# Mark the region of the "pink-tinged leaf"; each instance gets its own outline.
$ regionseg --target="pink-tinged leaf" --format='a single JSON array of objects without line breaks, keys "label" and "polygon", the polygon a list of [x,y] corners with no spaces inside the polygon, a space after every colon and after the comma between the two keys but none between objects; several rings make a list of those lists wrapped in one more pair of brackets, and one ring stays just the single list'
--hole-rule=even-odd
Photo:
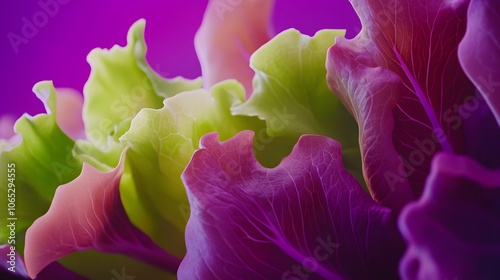
[{"label": "pink-tinged leaf", "polygon": [[15,122],[15,120],[12,116],[6,115],[1,117],[0,118],[0,139],[8,139],[14,136],[15,134],[13,127]]},{"label": "pink-tinged leaf", "polygon": [[82,116],[83,100],[83,96],[75,90],[70,88],[57,88],[56,109],[57,112],[56,117],[57,124],[64,133],[74,140],[81,139],[85,139],[85,130],[83,121]]},{"label": "pink-tinged leaf", "polygon": [[461,64],[465,72],[479,90],[484,98],[490,106],[498,124],[500,127],[500,2],[493,0],[471,0],[467,17],[467,29],[464,38],[460,44],[458,53]]},{"label": "pink-tinged leaf", "polygon": [[164,251],[159,247],[147,236],[134,226],[130,222],[123,207],[120,197],[119,184],[123,169],[125,151],[118,166],[112,171],[108,173],[103,173],[85,162],[81,175],[73,181],[65,185],[58,187],[51,205],[47,213],[35,221],[26,234],[25,256],[27,271],[31,277],[36,276],[44,267],[57,260],[74,252],[88,250],[95,250],[106,253],[116,253],[123,254],[169,271],[175,272],[180,260]]},{"label": "pink-tinged leaf", "polygon": [[204,87],[210,87],[218,82],[228,79],[236,79],[245,87],[247,98],[252,92],[252,79],[254,74],[249,65],[249,59],[251,54],[271,38],[270,21],[274,0],[235,0],[229,1],[211,0],[208,4],[202,23],[195,37],[195,46],[201,66]]},{"label": "pink-tinged leaf", "polygon": [[9,115],[5,115],[5,116],[0,117],[0,153],[7,151],[11,149],[15,146],[20,143],[21,139],[20,135],[16,134],[14,131],[13,126],[14,128],[15,119]]},{"label": "pink-tinged leaf", "polygon": [[465,32],[468,1],[428,0],[352,0],[352,4],[360,17],[363,27],[359,35],[350,41],[339,37],[330,50],[327,61],[328,77],[330,88],[337,93],[359,122],[361,135],[360,142],[364,164],[364,173],[370,190],[377,201],[394,209],[398,209],[408,201],[408,184],[414,196],[420,196],[434,154],[441,150],[460,154],[463,150],[463,126],[458,112],[467,97],[474,96],[475,90],[459,65],[457,54],[458,45]]},{"label": "pink-tinged leaf", "polygon": [[400,264],[401,276],[405,279],[497,279],[500,274],[500,207],[500,169],[488,169],[468,157],[445,154],[438,154],[434,158],[429,176],[422,196],[419,201],[410,204],[402,211],[399,223],[400,229],[408,243],[408,249]]},{"label": "pink-tinged leaf", "polygon": [[263,168],[255,158],[252,151],[253,132],[244,131],[224,143],[219,143],[217,134],[208,134],[201,139],[201,149],[196,152],[182,176],[191,206],[191,213],[186,230],[187,254],[179,268],[178,279],[369,279],[397,279],[397,267],[404,245],[392,219],[391,210],[374,202],[351,175],[343,168],[340,143],[323,136],[303,135],[290,153],[277,167],[271,169]]}]

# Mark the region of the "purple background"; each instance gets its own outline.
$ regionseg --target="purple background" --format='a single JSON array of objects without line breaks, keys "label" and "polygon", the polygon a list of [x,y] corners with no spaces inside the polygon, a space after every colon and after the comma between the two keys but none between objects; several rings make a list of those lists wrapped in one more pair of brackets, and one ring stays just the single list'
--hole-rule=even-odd
[{"label": "purple background", "polygon": [[[32,115],[45,111],[42,104],[31,91],[33,85],[40,80],[53,80],[56,87],[72,87],[81,92],[90,72],[86,57],[90,50],[97,47],[109,48],[116,44],[125,45],[127,31],[131,24],[140,18],[146,18],[146,42],[148,46],[148,60],[154,69],[167,77],[182,76],[192,78],[201,75],[193,44],[194,35],[201,21],[208,0],[154,1],[135,1],[113,0],[108,1],[88,0],[22,0],[16,1],[8,0],[0,2],[0,60],[2,67],[0,78],[0,116],[11,115],[17,119],[24,111]],[[292,27],[310,35],[323,28],[342,28],[348,30],[347,37],[353,37],[360,29],[360,23],[348,0],[317,0],[313,1],[287,0],[276,0],[273,22],[276,32]],[[37,20],[40,27],[28,42],[19,44],[17,54],[8,37],[9,32],[22,36],[23,17],[32,23]],[[47,15],[40,3],[57,3],[58,11],[49,16],[43,26],[43,14]]]}]

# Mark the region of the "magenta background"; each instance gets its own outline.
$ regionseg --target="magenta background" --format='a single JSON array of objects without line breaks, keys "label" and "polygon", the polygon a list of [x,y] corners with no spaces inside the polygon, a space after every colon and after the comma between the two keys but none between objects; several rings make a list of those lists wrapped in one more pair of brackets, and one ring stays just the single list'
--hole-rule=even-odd
[{"label": "magenta background", "polygon": [[[16,54],[6,35],[11,32],[21,35],[22,18],[26,17],[31,21],[34,14],[42,10],[39,1],[17,0],[1,0],[0,5],[0,60],[1,64],[0,81],[0,116],[9,115],[18,118],[24,111],[32,115],[45,111],[42,104],[31,91],[33,85],[40,80],[53,80],[56,87],[73,87],[81,92],[91,70],[85,59],[90,50],[97,47],[109,48],[116,44],[125,45],[127,31],[133,22],[141,18],[146,18],[146,42],[148,46],[148,60],[154,69],[167,77],[182,76],[193,78],[201,75],[193,44],[194,35],[201,21],[208,0],[148,1],[136,1],[114,0],[107,1],[89,0],[71,0],[66,4],[60,4],[58,13],[49,19],[47,24],[39,29],[37,34],[26,44],[21,44]],[[276,0],[273,22],[277,32],[293,27],[304,33],[311,35],[321,28],[338,28],[347,29],[347,37],[353,37],[360,29],[361,25],[348,0],[315,0],[311,1],[289,0]],[[57,0],[40,0],[44,2]]]}]

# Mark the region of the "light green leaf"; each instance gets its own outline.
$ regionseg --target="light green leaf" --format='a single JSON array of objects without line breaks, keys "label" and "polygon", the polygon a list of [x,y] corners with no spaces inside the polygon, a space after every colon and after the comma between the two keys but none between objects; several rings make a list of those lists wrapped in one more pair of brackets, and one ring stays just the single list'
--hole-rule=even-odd
[{"label": "light green leaf", "polygon": [[[303,134],[318,134],[328,136],[342,143],[345,167],[362,182],[361,165],[358,140],[358,130],[356,122],[340,101],[329,89],[327,84],[325,62],[328,48],[334,44],[336,37],[344,35],[345,30],[321,30],[312,37],[302,34],[293,28],[279,34],[259,49],[251,56],[250,65],[255,72],[253,83],[254,91],[248,101],[231,109],[234,114],[248,116],[256,116],[260,119],[266,121],[268,134],[274,137],[297,137]],[[257,154],[259,161],[266,160]]]},{"label": "light green leaf", "polygon": [[95,49],[88,55],[87,59],[92,69],[89,79],[84,88],[85,97],[83,115],[88,140],[78,140],[74,152],[79,159],[86,161],[103,171],[108,171],[118,164],[119,157],[124,147],[120,144],[118,139],[130,128],[131,121],[142,108],[161,108],[164,99],[183,91],[196,89],[201,87],[201,78],[190,80],[182,78],[165,79],[155,72],[146,61],[147,48],[144,39],[145,20],[139,20],[129,29],[126,47],[115,46],[109,50],[103,49]]},{"label": "light green leaf", "polygon": [[187,221],[189,208],[185,190],[180,176],[198,145],[199,139],[208,132],[219,132],[222,139],[227,139],[244,129],[256,129],[264,124],[255,118],[240,116],[231,116],[230,106],[244,102],[245,89],[238,83],[234,81],[226,81],[215,85],[209,93],[203,89],[184,92],[165,100],[163,108],[158,110],[150,109],[143,109],[133,120],[130,130],[121,137],[121,143],[130,147],[127,156],[127,168],[120,187],[123,203],[131,221],[150,236],[159,244],[170,252],[182,256],[184,252],[184,229]]},{"label": "light green leaf", "polygon": [[[17,218],[16,231],[22,232],[31,225],[34,220],[46,212],[57,187],[70,181],[78,176],[83,164],[71,154],[75,142],[62,132],[56,122],[56,93],[51,81],[38,82],[33,89],[39,99],[43,101],[48,114],[40,114],[34,117],[24,115],[16,123],[14,129],[22,138],[21,142],[10,150],[2,152],[0,156],[0,178],[7,178],[8,170],[7,166],[11,163],[15,164],[15,171],[9,173],[15,173],[15,181],[11,182],[15,185],[16,203],[15,217]],[[3,180],[0,188],[1,196],[7,198],[8,181]],[[0,214],[0,219],[6,220],[9,214],[5,208]],[[24,242],[20,237],[15,243],[21,248]],[[4,238],[0,238],[0,243],[5,243]],[[6,230],[1,229],[2,233]]]},{"label": "light green leaf", "polygon": [[183,91],[201,88],[201,79],[189,80],[179,78],[165,79],[158,75],[146,62],[146,53],[147,49],[144,39],[145,20],[139,20],[130,28],[127,38],[127,46],[123,47],[115,46],[109,50],[101,49],[95,49],[88,55],[87,59],[92,69],[89,79],[84,88],[85,99],[83,117],[88,138],[95,144],[99,146],[106,146],[109,137],[117,140],[129,127],[122,122],[130,124],[131,119],[143,108],[161,108],[163,99]]}]

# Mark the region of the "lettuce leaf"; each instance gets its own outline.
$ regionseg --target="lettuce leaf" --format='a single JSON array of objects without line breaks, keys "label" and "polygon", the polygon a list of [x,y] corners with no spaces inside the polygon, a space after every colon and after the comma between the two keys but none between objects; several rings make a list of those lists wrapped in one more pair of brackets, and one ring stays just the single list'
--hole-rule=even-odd
[{"label": "lettuce leaf", "polygon": [[85,137],[85,129],[82,118],[83,102],[83,96],[77,91],[73,89],[69,88],[56,88],[57,95],[56,104],[57,110],[56,119],[57,123],[61,130],[73,140],[84,139]]},{"label": "lettuce leaf", "polygon": [[164,101],[164,107],[158,110],[152,109],[144,109],[133,119],[130,130],[120,138],[122,144],[130,147],[127,158],[129,176],[122,180],[121,188],[124,206],[132,222],[149,235],[166,250],[179,256],[183,256],[185,252],[184,243],[184,230],[189,214],[189,207],[183,184],[180,176],[198,145],[199,139],[208,132],[217,131],[226,139],[234,135],[243,128],[256,128],[264,126],[261,122],[253,118],[241,116],[232,116],[229,108],[234,104],[238,104],[244,101],[244,88],[238,83],[234,81],[225,81],[213,86],[209,93],[203,89],[183,92]]},{"label": "lettuce leaf", "polygon": [[127,46],[123,47],[115,46],[109,50],[103,49],[95,49],[91,51],[87,58],[92,70],[89,78],[84,88],[84,97],[83,117],[88,141],[78,141],[75,153],[85,160],[91,162],[97,166],[104,164],[101,169],[109,170],[118,163],[119,157],[123,148],[118,139],[129,129],[131,121],[142,108],[161,108],[164,99],[183,91],[195,89],[201,87],[201,79],[189,80],[178,77],[173,79],[165,79],[158,75],[146,62],[146,53],[147,49],[144,39],[145,20],[138,20],[130,29],[127,36]]},{"label": "lettuce leaf", "polygon": [[252,81],[253,73],[248,64],[248,59],[252,53],[271,39],[271,19],[274,0],[256,0],[252,1],[209,1],[202,23],[195,36],[195,47],[201,65],[204,87],[208,88],[221,81],[229,79],[234,79],[243,84],[248,98],[252,92]]},{"label": "lettuce leaf", "polygon": [[500,128],[490,108],[484,99],[482,99],[479,92],[476,97],[470,101],[464,104],[461,108],[461,114],[464,124],[464,142],[465,146],[464,151],[464,155],[466,155],[480,163],[484,166],[492,169],[500,167]]},{"label": "lettuce leaf", "polygon": [[182,175],[192,210],[186,229],[187,254],[178,270],[178,279],[383,279],[396,279],[398,261],[404,250],[404,244],[391,217],[391,210],[375,203],[350,174],[342,166],[340,143],[323,136],[305,135],[301,137],[291,153],[277,167],[270,169],[261,166],[253,155],[252,139],[254,134],[250,131],[243,131],[227,141],[220,144],[217,133],[205,135],[201,140],[201,149],[196,152]]},{"label": "lettuce leaf", "polygon": [[[125,48],[116,46],[110,50],[95,49],[89,55],[88,60],[93,69],[84,90],[83,118],[87,140],[83,136],[80,111],[81,101],[75,93],[62,89],[58,98],[51,82],[41,82],[35,85],[34,90],[38,97],[44,102],[47,112],[34,117],[24,116],[16,122],[15,129],[22,137],[21,143],[13,148],[10,143],[5,144],[0,157],[0,162],[5,166],[12,162],[16,164],[16,182],[18,194],[17,213],[19,220],[18,224],[19,236],[38,217],[47,211],[57,186],[70,182],[78,176],[81,170],[83,160],[104,171],[111,171],[117,164],[124,147],[117,139],[129,129],[132,118],[143,107],[162,107],[163,99],[183,91],[201,87],[201,79],[187,80],[182,78],[164,79],[152,70],[145,60],[146,46],[144,42],[144,19],[133,24],[128,34],[128,44]],[[0,235],[0,242],[5,242],[6,232],[3,228]],[[6,169],[1,169],[1,174],[6,176]],[[1,192],[7,191],[2,182]],[[8,213],[3,212],[0,217],[4,217]],[[24,242],[20,240],[20,249]]]},{"label": "lettuce leaf", "polygon": [[464,150],[463,127],[458,110],[468,97],[474,96],[476,90],[462,70],[458,61],[457,48],[465,32],[468,1],[427,0],[407,1],[352,0],[352,4],[360,17],[363,28],[356,38],[349,40],[340,37],[328,53],[327,65],[329,85],[355,117],[360,128],[360,142],[363,160],[364,175],[375,200],[394,209],[399,209],[414,197],[421,194],[433,155],[441,149],[450,153],[460,153]]},{"label": "lettuce leaf", "polygon": [[[57,113],[56,100],[56,92],[51,82],[45,81],[36,84],[33,89],[38,98],[44,103],[47,113],[33,117],[25,115],[18,120],[15,125],[15,130],[22,138],[20,143],[11,149],[0,154],[0,165],[5,167],[0,170],[0,177],[7,178],[7,166],[12,163],[16,166],[9,169],[15,169],[15,179],[14,183],[16,192],[16,209],[14,215],[18,219],[16,223],[17,236],[22,237],[24,230],[32,224],[34,220],[47,211],[56,189],[59,185],[70,182],[79,175],[83,163],[71,154],[75,143],[59,127],[56,120]],[[0,190],[1,194],[7,197],[7,180],[3,180]],[[0,243],[6,243],[7,233],[5,227],[0,237]],[[16,248],[22,251],[24,238],[18,238]],[[8,216],[8,211],[0,211],[0,218],[5,220]]]},{"label": "lettuce leaf", "polygon": [[458,53],[460,62],[465,72],[480,92],[482,96],[490,107],[498,125],[500,126],[500,67],[500,45],[498,41],[500,37],[500,17],[498,16],[500,12],[500,7],[496,1],[492,0],[471,0],[467,16],[467,30],[459,46]]},{"label": "lettuce leaf", "polygon": [[[199,139],[205,134],[211,132],[218,132],[224,140],[245,129],[250,129],[258,133],[253,146],[259,158],[266,164],[275,164],[288,154],[301,133],[311,132],[324,133],[334,137],[339,136],[345,143],[345,150],[354,149],[353,153],[348,156],[353,171],[360,170],[358,147],[355,122],[335,96],[331,94],[326,83],[324,61],[327,49],[342,32],[328,31],[320,32],[313,38],[306,37],[293,29],[281,34],[257,51],[252,58],[253,67],[257,72],[255,81],[263,81],[267,78],[261,73],[273,74],[280,79],[276,82],[291,82],[290,87],[301,88],[292,93],[284,90],[277,92],[270,86],[266,88],[258,86],[251,99],[245,102],[245,90],[242,85],[233,81],[227,81],[216,84],[209,90],[187,91],[166,99],[162,109],[143,109],[132,121],[131,128],[120,139],[122,145],[130,147],[125,175],[122,181],[122,196],[125,208],[133,223],[150,236],[167,251],[179,256],[184,255],[183,233],[189,212],[189,206],[182,182],[179,177],[197,148]],[[265,62],[270,57],[283,60],[287,67],[303,67],[302,72],[311,74],[299,79],[294,72],[278,75],[275,61]],[[312,111],[302,106],[293,107],[297,98],[316,104]],[[280,46],[288,46],[291,50],[281,55]],[[314,92],[306,91],[307,86],[315,88]],[[293,120],[286,119],[291,113],[295,114]],[[252,116],[258,116],[267,122],[260,121]],[[265,70],[266,64],[275,72]],[[276,126],[283,127],[284,131],[278,131]],[[288,113],[287,107],[295,109]],[[327,111],[326,117],[319,117]],[[276,108],[285,108],[278,112]],[[317,129],[312,131],[309,126]]]},{"label": "lettuce leaf", "polygon": [[[344,159],[346,163],[346,168],[350,171],[362,182],[357,126],[355,121],[337,97],[329,90],[326,80],[326,73],[325,62],[327,50],[335,42],[335,38],[344,35],[345,30],[323,30],[318,32],[312,37],[302,34],[296,30],[290,29],[279,34],[259,49],[251,56],[250,65],[255,72],[252,95],[247,102],[232,108],[232,112],[238,115],[256,116],[266,121],[267,129],[267,134],[273,137],[287,137],[292,138],[296,141],[300,135],[308,133],[328,136],[342,143]],[[278,164],[258,155],[260,161],[267,165]]]},{"label": "lettuce leaf", "polygon": [[73,181],[58,188],[50,207],[47,213],[36,220],[26,233],[25,261],[28,274],[34,279],[46,266],[59,259],[74,252],[94,249],[106,253],[120,253],[140,260],[146,263],[174,273],[180,263],[179,259],[165,252],[160,248],[147,236],[131,224],[124,210],[119,193],[119,184],[123,169],[125,154],[120,163],[115,169],[108,173],[103,173],[85,162],[81,175]]},{"label": "lettuce leaf", "polygon": [[459,156],[441,153],[434,157],[431,172],[429,176],[422,196],[419,200],[408,205],[401,214],[399,221],[399,227],[408,244],[408,249],[401,261],[400,268],[402,279],[497,279],[500,272],[498,264],[500,260],[500,199],[500,169],[490,169],[465,156]]}]

